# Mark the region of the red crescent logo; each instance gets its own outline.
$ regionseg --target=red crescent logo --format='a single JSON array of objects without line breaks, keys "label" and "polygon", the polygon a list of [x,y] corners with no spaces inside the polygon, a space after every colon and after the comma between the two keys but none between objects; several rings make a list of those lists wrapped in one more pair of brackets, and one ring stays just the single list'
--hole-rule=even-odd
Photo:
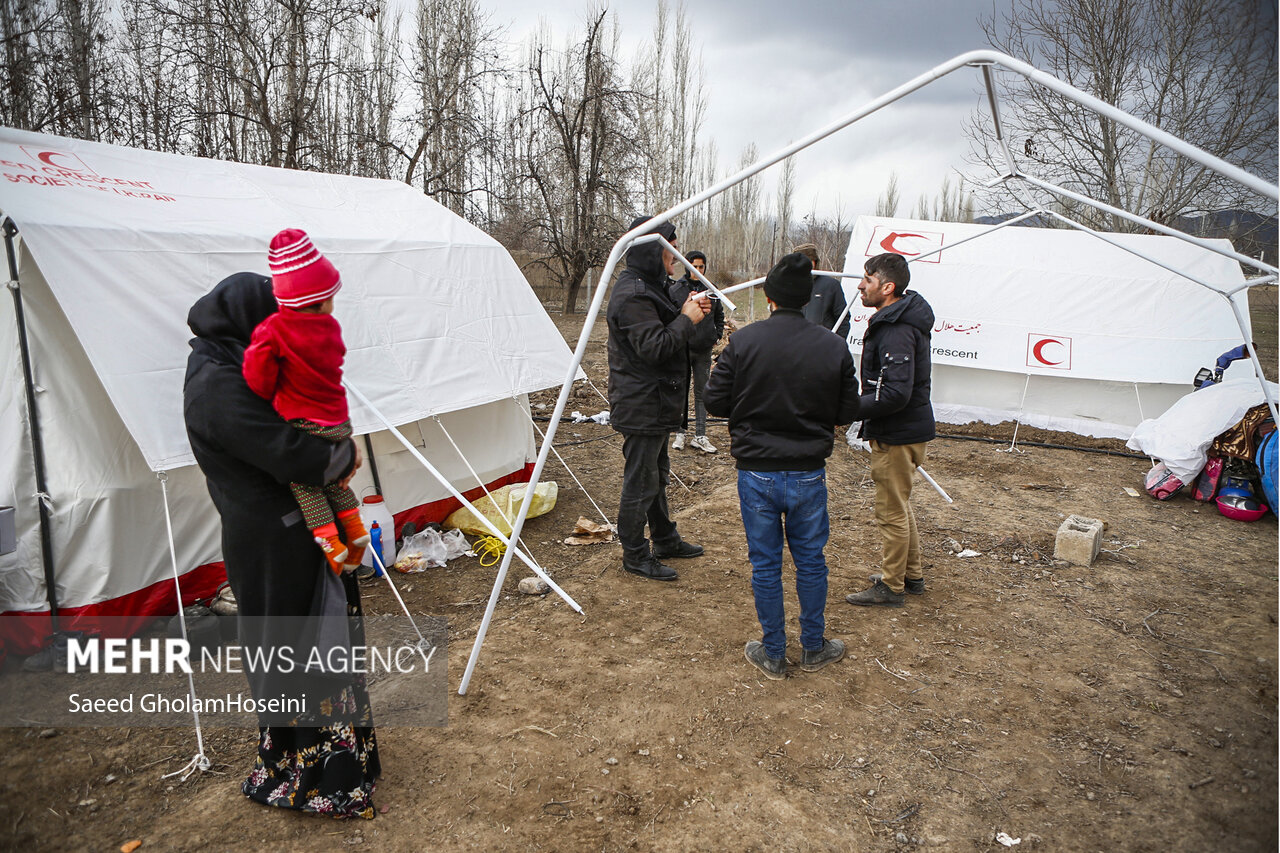
[{"label": "red crescent logo", "polygon": [[911,237],[921,239],[926,239],[923,235],[908,233],[900,233],[894,232],[881,241],[880,245],[886,252],[892,252],[906,256],[912,256],[920,254],[919,252],[913,252],[900,249],[895,246],[895,241],[900,238],[906,238]]},{"label": "red crescent logo", "polygon": [[74,166],[63,166],[55,162],[53,158],[67,156],[60,152],[52,151],[46,151],[38,154],[38,159],[42,162],[53,167],[70,171],[81,171]]},{"label": "red crescent logo", "polygon": [[1054,344],[1060,347],[1063,346],[1062,342],[1051,338],[1047,338],[1037,342],[1033,347],[1033,354],[1036,359],[1046,365],[1055,366],[1062,364],[1062,360],[1056,361],[1052,361],[1046,358],[1043,352],[1044,347],[1050,344]]}]

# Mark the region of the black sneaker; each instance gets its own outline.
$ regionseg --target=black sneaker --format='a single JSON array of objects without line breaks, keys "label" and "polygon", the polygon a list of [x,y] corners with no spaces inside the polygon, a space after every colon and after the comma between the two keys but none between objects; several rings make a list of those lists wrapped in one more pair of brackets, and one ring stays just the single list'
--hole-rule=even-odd
[{"label": "black sneaker", "polygon": [[806,672],[815,672],[827,665],[841,660],[845,654],[845,644],[839,639],[824,639],[824,644],[822,648],[815,651],[803,650],[802,654],[801,669]]},{"label": "black sneaker", "polygon": [[[904,578],[904,588],[906,593],[914,595],[922,595],[925,591],[925,583],[923,578],[916,579],[908,578]],[[879,573],[868,575],[869,581],[873,584],[882,580],[883,575]]]},{"label": "black sneaker", "polygon": [[748,642],[745,646],[744,651],[746,659],[755,666],[768,678],[774,680],[780,680],[786,678],[787,666],[785,657],[775,658],[768,656],[762,642],[753,640]]},{"label": "black sneaker", "polygon": [[623,568],[627,572],[660,581],[674,581],[678,579],[678,573],[673,569],[661,563],[655,556],[647,555],[639,558],[624,557]]},{"label": "black sneaker", "polygon": [[704,552],[703,547],[682,540],[671,546],[659,546],[654,543],[653,554],[657,559],[690,558],[701,556]]},{"label": "black sneaker", "polygon": [[904,594],[894,592],[881,580],[877,580],[873,586],[860,592],[847,595],[845,600],[850,604],[862,606],[875,606],[902,607],[904,602]]}]

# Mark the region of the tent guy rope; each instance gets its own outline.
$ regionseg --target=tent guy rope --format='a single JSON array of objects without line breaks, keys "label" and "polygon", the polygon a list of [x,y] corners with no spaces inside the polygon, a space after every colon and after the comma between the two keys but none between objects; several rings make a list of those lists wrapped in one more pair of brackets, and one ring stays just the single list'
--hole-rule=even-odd
[{"label": "tent guy rope", "polygon": [[[180,775],[182,781],[186,781],[193,773],[209,771],[211,767],[211,763],[204,750],[202,731],[192,669],[188,666],[187,671],[189,693],[197,743],[197,752],[184,767],[162,776],[162,779]],[[161,485],[164,510],[175,592],[177,600],[177,608],[183,641],[190,647],[181,589],[167,486],[168,476],[166,471],[157,472],[157,477]]]}]

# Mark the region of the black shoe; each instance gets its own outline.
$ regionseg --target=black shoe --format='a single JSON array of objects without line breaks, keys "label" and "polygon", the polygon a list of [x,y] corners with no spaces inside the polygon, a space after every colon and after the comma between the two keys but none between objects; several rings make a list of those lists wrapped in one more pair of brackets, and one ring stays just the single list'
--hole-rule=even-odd
[{"label": "black shoe", "polygon": [[744,650],[746,659],[758,668],[768,679],[779,680],[786,678],[787,665],[785,657],[775,658],[768,656],[762,642],[753,640],[746,644]]},{"label": "black shoe", "polygon": [[661,563],[655,556],[647,555],[636,559],[624,557],[623,568],[627,572],[660,581],[674,581],[678,579],[678,573],[673,569]]},{"label": "black shoe", "polygon": [[845,645],[840,639],[824,639],[824,644],[822,648],[815,651],[803,650],[802,655],[801,669],[806,672],[816,672],[828,664],[841,660],[845,654]]},{"label": "black shoe", "polygon": [[[925,591],[925,583],[923,578],[916,579],[908,578],[904,578],[904,585],[905,592],[914,595],[922,595]],[[879,572],[868,576],[869,581],[873,584],[882,580],[883,575]]]},{"label": "black shoe", "polygon": [[873,586],[860,592],[847,595],[845,600],[851,604],[863,606],[874,606],[903,607],[904,594],[894,592],[881,580],[877,580]]},{"label": "black shoe", "polygon": [[657,559],[688,558],[701,556],[704,552],[704,547],[681,540],[673,546],[660,547],[655,544],[653,554]]}]

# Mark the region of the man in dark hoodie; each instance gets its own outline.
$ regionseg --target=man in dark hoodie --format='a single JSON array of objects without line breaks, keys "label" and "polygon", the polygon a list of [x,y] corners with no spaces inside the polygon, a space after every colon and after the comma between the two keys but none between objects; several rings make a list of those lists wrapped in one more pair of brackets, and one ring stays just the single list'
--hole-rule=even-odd
[{"label": "man in dark hoodie", "polygon": [[[710,308],[706,294],[691,294],[680,306],[671,300],[668,289],[676,258],[655,241],[628,249],[625,268],[614,285],[607,310],[610,418],[611,425],[623,435],[624,470],[618,518],[618,535],[623,548],[623,570],[656,580],[675,581],[679,574],[660,560],[702,555],[703,547],[683,541],[670,517],[666,495],[669,473],[668,438],[680,426],[685,410],[688,345]],[[668,222],[649,229],[676,245],[675,228]],[[643,216],[631,223],[630,232],[650,219]],[[652,551],[643,531],[647,521],[653,542]]]},{"label": "man in dark hoodie", "polygon": [[[850,320],[842,286],[836,278],[829,276],[814,276],[813,293],[809,302],[804,309],[804,314],[810,321],[833,331],[843,339],[847,339],[850,328]],[[819,267],[820,262],[815,243],[805,243],[796,247],[793,251],[801,253],[808,257],[815,269]],[[843,319],[837,328],[836,322],[843,314]]]},{"label": "man in dark hoodie", "polygon": [[707,385],[705,397],[709,412],[729,419],[732,453],[737,465],[740,506],[752,569],[752,587],[764,641],[747,642],[744,655],[767,677],[778,680],[786,675],[786,639],[781,572],[784,535],[796,568],[796,589],[800,607],[801,670],[815,671],[844,657],[844,646],[841,640],[824,638],[828,572],[823,551],[829,535],[825,462],[832,452],[834,425],[850,423],[858,415],[859,393],[851,354],[845,342],[805,318],[802,310],[812,291],[811,263],[805,255],[796,252],[783,257],[765,279],[764,289],[772,313],[767,320],[746,326],[731,337]]},{"label": "man in dark hoodie", "polygon": [[872,456],[871,473],[876,486],[874,516],[883,540],[882,572],[870,576],[872,587],[845,597],[854,605],[902,607],[905,593],[922,594],[924,590],[920,544],[915,521],[909,502],[915,470],[925,459],[926,444],[937,435],[931,401],[931,334],[935,318],[930,305],[917,293],[906,290],[911,276],[903,255],[886,253],[867,259],[859,289],[863,306],[875,309],[863,338],[861,416],[864,420],[861,436],[869,442]]}]

